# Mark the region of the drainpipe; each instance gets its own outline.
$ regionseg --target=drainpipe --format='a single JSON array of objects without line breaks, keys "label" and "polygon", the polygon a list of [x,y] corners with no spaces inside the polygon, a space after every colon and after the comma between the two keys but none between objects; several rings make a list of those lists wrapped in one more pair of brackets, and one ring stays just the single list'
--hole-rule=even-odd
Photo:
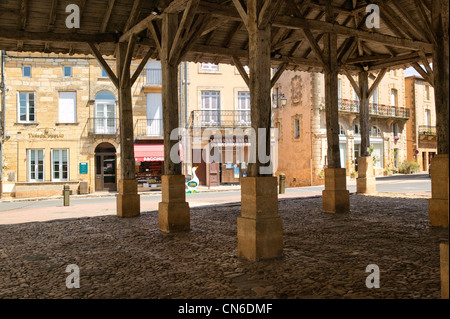
[{"label": "drainpipe", "polygon": [[6,97],[5,99],[6,93],[6,88],[4,72],[5,68],[5,57],[6,51],[2,50],[1,53],[1,67],[0,89],[2,92],[1,108],[2,112],[1,115],[2,115],[0,120],[3,122],[1,123],[2,129],[2,135],[0,138],[0,198],[2,198],[3,190],[3,143],[5,139],[5,123],[6,123],[5,119]]},{"label": "drainpipe", "polygon": [[[188,120],[189,116],[188,111],[188,62],[184,62],[184,106],[185,110],[184,115],[185,132],[186,136],[189,134],[188,129]],[[191,155],[187,153],[189,153],[189,144],[188,146],[185,142],[184,149],[184,153],[183,153],[185,164],[185,174],[188,175],[187,169],[188,165],[188,164],[191,160]],[[189,139],[187,138],[187,140],[191,140]]]}]

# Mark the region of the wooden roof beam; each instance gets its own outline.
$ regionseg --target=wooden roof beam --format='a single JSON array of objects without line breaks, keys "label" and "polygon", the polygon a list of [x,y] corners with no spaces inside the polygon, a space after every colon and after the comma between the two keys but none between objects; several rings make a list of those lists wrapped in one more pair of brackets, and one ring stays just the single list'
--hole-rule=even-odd
[{"label": "wooden roof beam", "polygon": [[48,24],[47,29],[47,31],[52,31],[54,27],[56,21],[57,13],[58,0],[52,0],[51,10],[50,12]]},{"label": "wooden roof beam", "polygon": [[246,9],[243,5],[240,0],[232,0],[233,3],[241,19],[246,27],[248,27],[248,18]]},{"label": "wooden roof beam", "polygon": [[123,33],[126,33],[130,28],[136,24],[136,21],[140,14],[142,7],[142,0],[134,0],[132,9],[128,19],[124,28]]},{"label": "wooden roof beam", "polygon": [[418,62],[415,62],[411,64],[411,65],[429,84],[430,82],[430,85],[434,86],[433,80],[432,76],[431,76],[422,68]]},{"label": "wooden roof beam", "polygon": [[195,13],[198,6],[201,0],[190,0],[185,10],[184,10],[182,18],[177,30],[175,37],[173,41],[169,56],[169,62],[173,63],[178,60],[180,52],[182,48],[182,43],[189,31],[191,27],[195,17]]},{"label": "wooden roof beam", "polygon": [[243,79],[249,88],[250,82],[249,76],[243,65],[237,56],[233,56],[232,59],[233,62],[240,74]]},{"label": "wooden roof beam", "polygon": [[416,6],[416,10],[419,14],[420,19],[425,28],[429,40],[433,43],[437,43],[437,41],[434,33],[431,26],[431,23],[424,8],[423,3],[421,0],[415,0]]},{"label": "wooden roof beam", "polygon": [[15,29],[2,28],[2,32],[0,34],[0,39],[12,40],[19,41],[25,41],[34,43],[49,42],[58,42],[81,43],[91,42],[96,43],[115,43],[116,39],[115,35],[111,33],[87,34],[76,33],[68,32],[64,33],[46,32],[39,32],[19,31]]},{"label": "wooden roof beam", "polygon": [[385,7],[389,7],[391,4],[400,14],[400,16],[404,22],[406,22],[408,26],[411,30],[414,30],[415,34],[420,35],[420,39],[423,40],[428,41],[428,36],[425,31],[421,27],[417,26],[417,24],[403,6],[399,5],[397,1],[392,1],[388,3],[386,3]]},{"label": "wooden roof beam", "polygon": [[[400,38],[370,31],[358,30],[348,27],[328,22],[287,16],[277,16],[272,23],[273,27],[293,29],[310,29],[311,31],[330,32],[346,36],[358,36],[360,39],[406,49],[415,50],[423,50],[427,52],[432,52],[432,45],[431,43],[408,39]],[[235,9],[226,8],[222,6],[211,3],[202,2],[199,7],[198,13],[208,13],[217,16],[226,17],[230,19],[230,20],[241,21],[241,18]]]},{"label": "wooden roof beam", "polygon": [[273,76],[271,80],[271,87],[273,88],[278,80],[286,69],[288,65],[288,63],[283,63],[277,70],[277,71]]},{"label": "wooden roof beam", "polygon": [[90,48],[92,53],[99,63],[103,68],[117,89],[118,87],[119,89],[119,81],[117,77],[108,64],[104,59],[102,55],[94,43],[88,42],[88,44]]},{"label": "wooden roof beam", "polygon": [[110,19],[115,2],[115,0],[108,0],[108,4],[103,18],[100,30],[100,33],[105,33]]},{"label": "wooden roof beam", "polygon": [[21,1],[20,12],[20,28],[21,30],[25,30],[28,16],[28,0],[23,0]]},{"label": "wooden roof beam", "polygon": [[[272,24],[273,27],[292,29],[309,29],[312,31],[327,32],[335,33],[339,35],[350,36],[356,36],[362,40],[379,43],[396,47],[414,50],[423,50],[426,52],[432,52],[432,45],[431,43],[396,37],[370,31],[359,30],[345,26],[343,26],[333,23],[296,17],[284,16],[277,16],[274,20]],[[198,13],[208,13],[214,16],[230,18],[230,20],[241,21],[241,17],[234,8],[229,8],[215,4],[202,2],[199,7]]]},{"label": "wooden roof beam", "polygon": [[325,71],[325,72],[329,72],[329,66],[323,54],[323,53],[315,39],[310,30],[306,29],[302,29],[302,31],[305,36],[311,47],[311,48],[316,56],[322,64]]},{"label": "wooden roof beam", "polygon": [[147,51],[146,55],[143,58],[135,71],[131,79],[131,85],[132,87],[140,75],[145,66],[152,55],[154,50],[151,48],[150,47]]}]

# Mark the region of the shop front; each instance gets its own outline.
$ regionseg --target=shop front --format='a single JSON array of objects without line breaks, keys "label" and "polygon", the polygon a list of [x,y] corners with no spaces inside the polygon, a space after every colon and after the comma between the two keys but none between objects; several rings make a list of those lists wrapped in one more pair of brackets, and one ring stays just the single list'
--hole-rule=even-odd
[{"label": "shop front", "polygon": [[[134,149],[136,165],[136,177],[138,181],[138,191],[145,191],[160,190],[161,186],[161,177],[164,172],[164,144],[160,141],[157,142],[144,144],[135,144]],[[181,160],[183,160],[180,146],[180,152]]]},{"label": "shop front", "polygon": [[136,144],[134,148],[136,164],[136,177],[138,181],[138,187],[139,191],[159,190],[161,186],[161,177],[163,173],[164,163],[164,145],[160,142],[155,144]]}]

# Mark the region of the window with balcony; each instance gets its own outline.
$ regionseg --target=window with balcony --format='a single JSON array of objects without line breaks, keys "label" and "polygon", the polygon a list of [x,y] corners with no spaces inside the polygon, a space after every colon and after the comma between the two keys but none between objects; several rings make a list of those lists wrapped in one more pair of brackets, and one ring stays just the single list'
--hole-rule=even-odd
[{"label": "window with balcony", "polygon": [[359,112],[359,97],[356,91],[354,89],[353,91],[354,96],[353,111],[355,112]]},{"label": "window with balcony", "polygon": [[94,134],[116,134],[117,132],[116,106],[116,102],[114,94],[108,91],[101,91],[96,95],[95,100],[95,107],[94,130]]},{"label": "window with balcony", "polygon": [[202,107],[202,126],[215,126],[219,125],[220,121],[219,117],[220,103],[220,91],[201,91]]},{"label": "window with balcony", "polygon": [[396,107],[398,106],[398,93],[397,89],[391,89],[391,106]]},{"label": "window with balcony", "polygon": [[161,86],[162,84],[162,79],[161,62],[159,61],[149,61],[146,66],[145,70],[146,78],[146,85],[157,86]]},{"label": "window with balcony", "polygon": [[237,117],[238,125],[241,126],[248,126],[251,124],[250,111],[250,92],[238,92],[238,98]]},{"label": "window with balcony", "polygon": [[431,127],[431,110],[429,109],[425,109],[425,121],[424,121],[427,126]]},{"label": "window with balcony", "polygon": [[374,91],[371,98],[372,106],[372,114],[377,114],[379,113],[378,98],[378,86]]},{"label": "window with balcony", "polygon": [[23,123],[33,123],[36,121],[35,106],[35,93],[33,92],[19,92],[18,95],[18,122]]},{"label": "window with balcony", "polygon": [[162,93],[147,93],[147,119],[146,132],[146,136],[163,136],[163,132],[162,105]]}]

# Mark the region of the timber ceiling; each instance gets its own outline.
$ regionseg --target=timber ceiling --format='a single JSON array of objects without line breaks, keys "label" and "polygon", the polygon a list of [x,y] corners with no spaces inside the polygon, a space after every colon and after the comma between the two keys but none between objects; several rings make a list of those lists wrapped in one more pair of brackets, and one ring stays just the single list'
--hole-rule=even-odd
[{"label": "timber ceiling", "polygon": [[[371,70],[407,67],[415,62],[427,65],[432,53],[431,10],[431,0],[332,0],[328,1],[310,0],[273,0],[268,9],[273,11],[272,30],[272,66],[307,71],[322,71],[321,57],[324,32],[335,32],[338,36],[338,59],[342,70],[359,71],[365,68]],[[75,54],[92,54],[88,43],[95,43],[102,54],[106,56],[115,54],[115,44],[119,41],[127,41],[132,33],[139,34],[133,57],[142,58],[149,53],[152,58],[159,58],[155,39],[160,38],[162,11],[178,12],[181,18],[190,0],[0,0],[0,49],[11,51],[41,52]],[[201,0],[195,10],[195,17],[190,27],[189,49],[183,60],[187,61],[224,63],[233,64],[233,57],[238,58],[244,66],[248,63],[248,34],[233,0]],[[66,28],[66,6],[76,3],[80,9],[80,29],[70,29]],[[367,29],[365,21],[370,14],[365,11],[370,3],[378,4],[381,10],[380,28]],[[326,12],[330,12],[331,21],[326,21]],[[240,1],[244,7],[246,1]]]}]

